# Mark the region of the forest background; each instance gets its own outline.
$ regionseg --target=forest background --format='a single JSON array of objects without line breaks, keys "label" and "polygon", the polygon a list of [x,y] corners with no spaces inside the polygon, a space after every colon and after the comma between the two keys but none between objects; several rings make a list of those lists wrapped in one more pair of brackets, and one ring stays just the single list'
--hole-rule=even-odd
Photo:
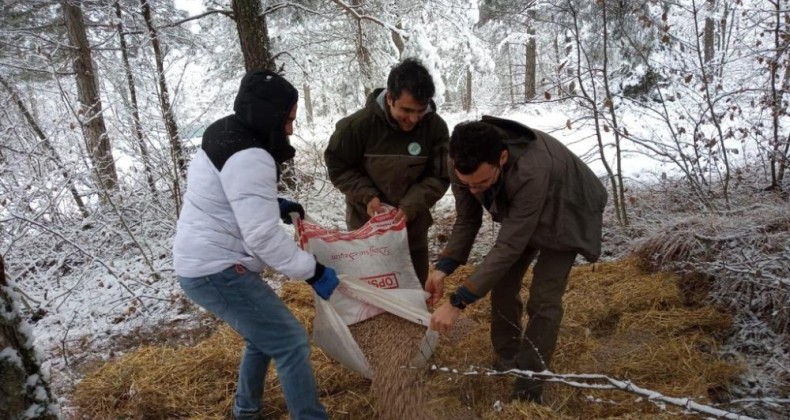
[{"label": "forest background", "polygon": [[[739,358],[749,368],[733,391],[736,399],[787,398],[790,362],[790,215],[788,203],[790,48],[790,4],[785,0],[656,0],[640,2],[605,0],[409,0],[189,1],[185,0],[47,1],[1,0],[0,15],[0,250],[8,276],[0,286],[5,320],[0,338],[0,361],[26,371],[28,401],[68,403],[64,392],[81,378],[75,367],[88,354],[114,358],[113,341],[120,336],[180,321],[187,330],[196,319],[175,283],[170,246],[185,187],[185,169],[206,125],[231,112],[237,84],[247,68],[278,69],[301,91],[294,144],[299,152],[285,174],[281,193],[302,202],[314,219],[331,227],[344,226],[340,197],[327,180],[321,154],[337,120],[362,106],[369,91],[384,84],[389,68],[404,57],[419,57],[435,77],[439,112],[450,125],[486,114],[508,117],[555,135],[591,165],[610,191],[604,249],[608,260],[650,248],[654,268],[707,276],[710,299],[735,316],[735,326],[721,351]],[[452,196],[437,205],[437,216],[452,219]]]}]

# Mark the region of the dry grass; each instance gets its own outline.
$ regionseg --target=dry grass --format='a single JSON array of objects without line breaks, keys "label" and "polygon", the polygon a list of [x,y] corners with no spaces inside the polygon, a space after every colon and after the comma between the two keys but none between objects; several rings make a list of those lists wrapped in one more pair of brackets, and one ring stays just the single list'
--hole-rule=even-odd
[{"label": "dry grass", "polygon": [[[667,274],[645,274],[633,259],[614,263],[574,268],[565,299],[566,313],[553,363],[554,372],[606,374],[619,379],[630,379],[640,386],[673,396],[692,397],[704,404],[721,392],[740,371],[739,367],[726,363],[715,356],[716,342],[713,336],[730,326],[728,317],[708,307],[686,307],[678,291],[677,278]],[[216,334],[196,346],[179,348],[146,347],[103,366],[80,382],[73,400],[85,418],[191,418],[214,419],[226,418],[229,411],[242,345],[238,336],[227,327],[221,327]],[[669,407],[669,413],[631,394],[619,391],[592,391],[556,384],[546,385],[546,406],[519,402],[507,403],[513,378],[456,374],[427,369],[420,373],[429,409],[447,419],[586,418],[659,419],[684,417],[682,410]],[[333,419],[373,418],[375,395],[371,395],[369,381],[330,360],[315,347],[312,358],[322,400]],[[437,366],[464,372],[471,366],[483,367],[491,365],[493,357],[489,336],[489,300],[485,299],[466,309],[459,329],[442,338],[432,361]],[[283,298],[309,330],[313,316],[310,290],[302,284],[288,283],[282,290]],[[287,418],[287,411],[273,369],[267,377],[266,418]],[[472,269],[463,266],[445,285],[448,290]],[[525,297],[529,288],[526,283],[522,293]]]},{"label": "dry grass", "polygon": [[674,225],[668,226],[639,243],[634,250],[634,254],[638,257],[643,268],[650,271],[657,271],[671,267],[675,264],[683,264],[693,260],[708,259],[715,256],[696,235],[702,233],[707,233],[713,229],[709,226],[710,222],[702,217],[690,217]]},{"label": "dry grass", "polygon": [[208,339],[193,347],[181,347],[145,346],[101,367],[79,383],[73,398],[73,404],[79,407],[84,417],[93,419],[190,417],[195,418],[224,418],[220,413],[228,413],[231,406],[230,396],[235,388],[235,381],[243,343],[240,337],[230,329],[222,327]]}]

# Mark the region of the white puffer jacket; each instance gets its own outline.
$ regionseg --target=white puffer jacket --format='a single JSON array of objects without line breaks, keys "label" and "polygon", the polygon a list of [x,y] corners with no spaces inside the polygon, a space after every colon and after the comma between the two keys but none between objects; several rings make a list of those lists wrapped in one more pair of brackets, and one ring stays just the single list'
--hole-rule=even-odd
[{"label": "white puffer jacket", "polygon": [[235,264],[240,264],[253,272],[261,272],[267,265],[293,279],[308,279],[314,275],[316,261],[311,254],[301,250],[281,225],[277,195],[277,177],[274,158],[263,148],[252,147],[234,153],[224,164],[219,172],[202,148],[198,150],[189,167],[187,181],[187,189],[178,223],[173,249],[175,270],[178,275],[184,277],[201,277],[219,272]]}]

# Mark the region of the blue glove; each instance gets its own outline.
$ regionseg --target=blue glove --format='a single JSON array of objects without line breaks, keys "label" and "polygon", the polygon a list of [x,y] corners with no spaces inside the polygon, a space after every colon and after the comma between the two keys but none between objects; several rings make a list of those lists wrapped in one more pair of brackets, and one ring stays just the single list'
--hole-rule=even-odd
[{"label": "blue glove", "polygon": [[311,285],[318,295],[325,300],[328,300],[335,289],[338,285],[339,281],[335,270],[330,267],[326,267],[317,262],[315,270],[315,275],[311,278],[307,280],[307,283]]},{"label": "blue glove", "polygon": [[300,218],[304,219],[305,213],[303,206],[296,202],[291,201],[283,198],[279,198],[277,199],[279,206],[281,220],[286,224],[292,224],[291,216],[288,214],[293,212],[298,213]]}]

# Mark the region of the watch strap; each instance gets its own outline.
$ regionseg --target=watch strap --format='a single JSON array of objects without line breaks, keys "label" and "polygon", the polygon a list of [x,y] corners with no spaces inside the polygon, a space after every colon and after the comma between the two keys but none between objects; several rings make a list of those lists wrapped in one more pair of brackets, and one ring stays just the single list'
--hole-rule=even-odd
[{"label": "watch strap", "polygon": [[457,308],[462,310],[466,308],[466,304],[459,294],[455,292],[453,292],[450,296],[450,301],[451,305]]}]

